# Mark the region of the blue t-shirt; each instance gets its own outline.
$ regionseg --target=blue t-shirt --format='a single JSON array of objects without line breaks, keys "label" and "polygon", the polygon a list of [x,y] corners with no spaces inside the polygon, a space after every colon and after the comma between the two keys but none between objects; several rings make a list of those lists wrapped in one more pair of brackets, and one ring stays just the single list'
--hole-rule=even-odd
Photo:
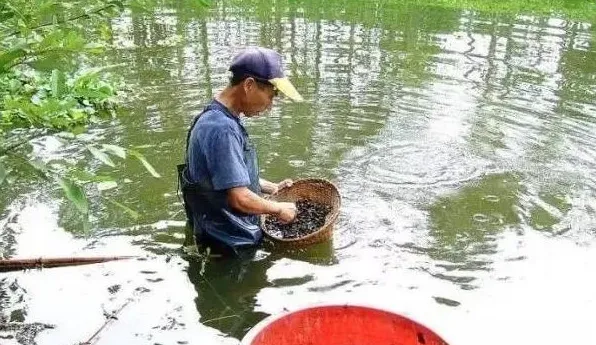
[{"label": "blue t-shirt", "polygon": [[248,141],[248,135],[239,118],[230,113],[224,105],[214,99],[211,104],[212,109],[208,110],[201,115],[191,132],[188,150],[188,168],[189,178],[192,183],[196,183],[209,177],[215,191],[221,191],[236,187],[247,186],[251,184],[249,173],[245,162],[243,153]]}]

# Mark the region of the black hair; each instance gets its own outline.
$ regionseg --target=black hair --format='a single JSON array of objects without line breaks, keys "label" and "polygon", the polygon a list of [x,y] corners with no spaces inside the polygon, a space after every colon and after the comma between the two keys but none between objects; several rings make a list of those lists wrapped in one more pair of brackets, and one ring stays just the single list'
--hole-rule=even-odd
[{"label": "black hair", "polygon": [[258,84],[267,85],[272,85],[269,81],[247,74],[233,74],[230,78],[230,86],[235,86],[239,84],[248,78],[253,78]]},{"label": "black hair", "polygon": [[232,76],[230,78],[230,86],[235,86],[239,84],[245,80],[247,77],[248,79],[248,75],[240,74],[232,74]]}]

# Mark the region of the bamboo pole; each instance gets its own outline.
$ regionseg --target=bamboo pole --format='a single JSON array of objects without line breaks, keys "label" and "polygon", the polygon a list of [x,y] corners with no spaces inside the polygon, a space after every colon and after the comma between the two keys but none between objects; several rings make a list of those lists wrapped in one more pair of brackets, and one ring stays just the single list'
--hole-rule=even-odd
[{"label": "bamboo pole", "polygon": [[75,257],[39,258],[17,259],[0,259],[0,272],[4,272],[22,270],[40,268],[45,268],[60,267],[82,265],[107,262],[109,261],[124,260],[134,258],[134,256],[109,256],[105,257]]}]

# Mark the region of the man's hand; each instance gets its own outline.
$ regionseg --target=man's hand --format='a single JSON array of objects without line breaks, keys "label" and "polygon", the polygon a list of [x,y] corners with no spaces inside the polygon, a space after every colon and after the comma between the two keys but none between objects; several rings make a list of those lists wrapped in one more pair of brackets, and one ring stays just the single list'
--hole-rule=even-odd
[{"label": "man's hand", "polygon": [[297,215],[297,209],[295,203],[289,202],[279,202],[278,205],[280,209],[279,210],[276,214],[276,215],[281,224],[286,224],[290,223],[294,221]]},{"label": "man's hand", "polygon": [[273,183],[261,178],[260,180],[260,184],[262,192],[266,194],[270,194],[271,195],[276,193],[282,189],[293,185],[293,180],[291,179],[285,179],[282,181],[278,183]]},{"label": "man's hand", "polygon": [[276,192],[277,192],[282,189],[289,187],[291,187],[293,184],[293,180],[291,179],[284,179],[284,180],[280,182],[277,184],[277,188]]}]

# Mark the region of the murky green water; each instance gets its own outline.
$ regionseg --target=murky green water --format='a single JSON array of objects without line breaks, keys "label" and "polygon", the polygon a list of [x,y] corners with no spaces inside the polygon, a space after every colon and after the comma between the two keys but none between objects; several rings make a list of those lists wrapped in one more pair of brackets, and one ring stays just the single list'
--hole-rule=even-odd
[{"label": "murky green water", "polygon": [[[164,177],[156,180],[132,160],[117,166],[121,186],[105,193],[143,214],[136,223],[95,197],[93,237],[87,238],[72,234],[80,225],[73,211],[42,185],[17,195],[2,191],[5,210],[0,217],[2,249],[9,256],[108,255],[141,255],[143,260],[0,275],[0,309],[4,320],[55,324],[55,328],[38,333],[37,344],[73,344],[87,340],[104,324],[106,314],[124,307],[96,344],[236,344],[249,328],[267,315],[313,303],[330,302],[368,303],[393,309],[426,323],[453,344],[533,344],[596,343],[591,312],[596,308],[594,273],[596,269],[596,33],[592,23],[555,16],[480,13],[461,9],[373,2],[359,3],[304,1],[220,1],[209,11],[164,6],[150,15],[127,14],[113,22],[115,48],[105,62],[125,64],[122,71],[138,93],[118,119],[92,131],[76,145],[66,147],[51,138],[40,141],[37,152],[47,159],[63,159],[83,155],[85,140],[138,147]],[[252,262],[190,262],[180,257],[184,217],[176,192],[175,165],[182,161],[185,133],[190,120],[227,81],[226,65],[240,48],[257,43],[283,52],[293,80],[308,102],[296,105],[279,99],[270,113],[246,123],[259,151],[263,177],[270,179],[320,177],[336,181],[343,196],[342,212],[332,243],[297,253],[262,253]]]}]

